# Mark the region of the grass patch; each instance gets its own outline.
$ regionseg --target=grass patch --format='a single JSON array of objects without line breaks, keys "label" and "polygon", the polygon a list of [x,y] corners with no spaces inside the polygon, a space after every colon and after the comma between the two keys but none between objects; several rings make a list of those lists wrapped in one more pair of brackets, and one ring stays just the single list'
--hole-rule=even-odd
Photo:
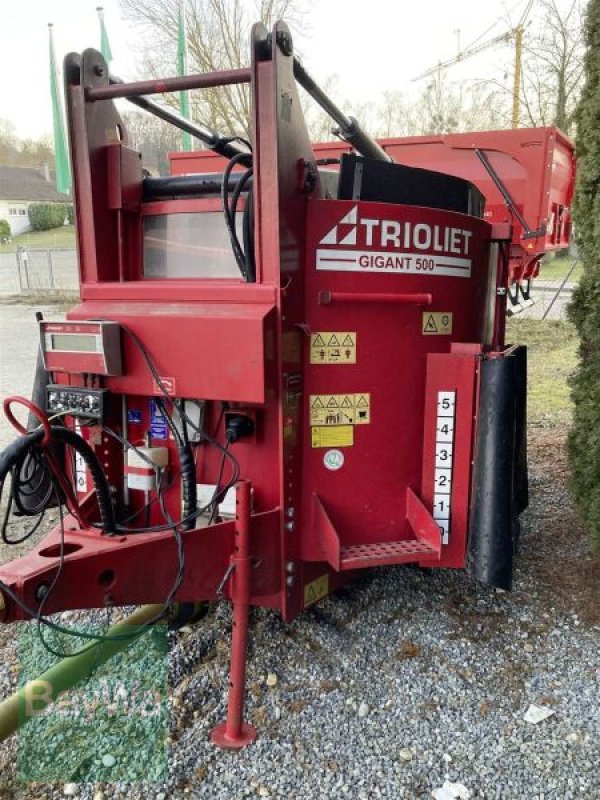
[{"label": "grass patch", "polygon": [[[543,259],[540,268],[539,280],[544,281],[561,281],[566,278],[573,264],[574,260],[571,256],[554,256],[550,254]],[[579,282],[582,276],[583,270],[582,264],[580,260],[569,277],[568,282]]]},{"label": "grass patch", "polygon": [[2,303],[11,305],[38,306],[56,306],[56,312],[65,312],[73,308],[77,303],[79,299],[79,294],[77,290],[71,291],[58,289],[53,291],[48,289],[43,291],[30,291],[22,294],[8,295],[2,297]]},{"label": "grass patch", "polygon": [[0,253],[14,253],[19,245],[28,249],[75,249],[75,227],[71,225],[46,231],[34,231],[22,234],[16,237],[9,243],[0,245]]},{"label": "grass patch", "polygon": [[573,406],[568,385],[568,379],[575,369],[577,361],[578,337],[573,325],[566,321],[547,321],[512,318],[507,322],[507,341],[528,346],[528,412],[530,423],[548,426],[570,425]]}]

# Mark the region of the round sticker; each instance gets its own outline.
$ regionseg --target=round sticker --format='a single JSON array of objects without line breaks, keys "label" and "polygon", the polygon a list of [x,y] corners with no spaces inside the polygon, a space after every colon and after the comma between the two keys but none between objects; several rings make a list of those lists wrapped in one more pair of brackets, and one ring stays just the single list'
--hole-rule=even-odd
[{"label": "round sticker", "polygon": [[344,465],[344,454],[340,450],[332,449],[324,453],[323,460],[324,466],[328,469],[334,471],[338,470]]}]

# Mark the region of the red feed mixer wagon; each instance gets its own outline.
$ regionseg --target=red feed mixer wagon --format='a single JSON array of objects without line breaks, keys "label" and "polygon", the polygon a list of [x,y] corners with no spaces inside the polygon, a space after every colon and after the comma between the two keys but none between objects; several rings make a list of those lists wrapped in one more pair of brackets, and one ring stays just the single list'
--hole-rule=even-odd
[{"label": "red feed mixer wagon", "polygon": [[[509,209],[480,185],[484,167],[466,176],[452,156],[456,136],[434,141],[432,160],[412,166],[415,145],[392,140],[379,145],[321,91],[294,56],[290,31],[280,22],[270,34],[260,23],[253,28],[251,68],[126,84],[111,76],[100,52],[67,55],[65,75],[80,268],[80,303],[60,322],[40,320],[41,355],[33,401],[8,397],[4,408],[22,435],[0,455],[0,480],[12,475],[12,499],[19,513],[34,517],[54,501],[67,506],[66,519],[27,555],[0,567],[0,614],[6,623],[69,609],[152,603],[196,604],[227,597],[234,607],[229,719],[211,733],[216,744],[234,748],[252,741],[256,732],[242,721],[249,605],[278,609],[286,622],[354,578],[361,569],[411,563],[433,568],[458,568],[492,586],[510,589],[519,515],[527,505],[525,348],[505,343],[507,290],[517,247],[528,253],[527,232],[516,211],[536,230],[535,255],[567,236],[572,164],[570,144],[557,131],[488,134],[511,144],[512,174],[523,168],[529,177],[510,183],[493,153],[486,156],[512,193]],[[223,135],[191,123],[147,97],[152,94],[233,84],[249,86],[253,112],[250,142]],[[222,160],[197,153],[174,158],[172,177],[148,177],[113,101],[121,97],[191,133]],[[311,147],[298,93],[299,84],[332,116],[346,144]],[[548,188],[550,140],[556,152],[569,154],[561,192],[550,185],[551,203],[561,202],[554,220],[539,216]],[[29,431],[12,414],[20,402],[32,412]],[[544,145],[518,148],[537,137]],[[444,171],[429,169],[443,156]]]}]

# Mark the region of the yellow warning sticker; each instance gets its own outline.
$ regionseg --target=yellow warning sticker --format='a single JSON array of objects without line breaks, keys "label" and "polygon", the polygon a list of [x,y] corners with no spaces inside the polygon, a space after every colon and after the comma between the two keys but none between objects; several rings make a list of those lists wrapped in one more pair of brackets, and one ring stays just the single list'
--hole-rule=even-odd
[{"label": "yellow warning sticker", "polygon": [[422,335],[449,335],[452,333],[453,321],[453,316],[452,312],[423,312],[422,317]]},{"label": "yellow warning sticker", "polygon": [[310,582],[304,586],[304,608],[308,607],[329,594],[329,576],[327,573]]},{"label": "yellow warning sticker", "polygon": [[323,395],[311,395],[309,399],[310,409],[310,419],[311,425],[332,426],[366,424],[370,424],[370,393],[359,393],[357,394]]},{"label": "yellow warning sticker", "polygon": [[357,336],[356,332],[349,332],[317,332],[311,335],[310,348],[310,364],[356,364],[356,356]]},{"label": "yellow warning sticker", "polygon": [[354,446],[354,427],[351,425],[337,425],[335,426],[315,426],[311,427],[311,442],[313,448],[350,447]]}]

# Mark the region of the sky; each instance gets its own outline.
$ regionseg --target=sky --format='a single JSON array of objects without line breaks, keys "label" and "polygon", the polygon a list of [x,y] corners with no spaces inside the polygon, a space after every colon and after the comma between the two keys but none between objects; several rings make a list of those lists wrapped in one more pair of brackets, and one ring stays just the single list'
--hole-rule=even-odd
[{"label": "sky", "polygon": [[[415,76],[457,53],[459,35],[462,49],[481,36],[481,43],[510,28],[518,20],[526,0],[392,0],[312,0],[312,7],[301,32],[293,32],[296,46],[307,69],[320,83],[333,74],[338,76],[337,88],[341,98],[358,103],[369,102],[386,89],[401,91],[408,97],[415,97],[423,87],[423,82],[412,82]],[[139,33],[122,18],[118,0],[3,0],[2,24],[0,28],[0,117],[12,121],[20,138],[39,138],[50,133],[52,127],[48,66],[48,23],[53,23],[56,55],[60,64],[65,53],[99,46],[99,26],[96,7],[102,3],[113,56],[111,71],[125,79],[145,77],[138,67],[135,48],[139,46]],[[453,81],[490,77],[500,70],[512,71],[513,50],[505,44],[493,48],[454,67],[448,74]]]}]

